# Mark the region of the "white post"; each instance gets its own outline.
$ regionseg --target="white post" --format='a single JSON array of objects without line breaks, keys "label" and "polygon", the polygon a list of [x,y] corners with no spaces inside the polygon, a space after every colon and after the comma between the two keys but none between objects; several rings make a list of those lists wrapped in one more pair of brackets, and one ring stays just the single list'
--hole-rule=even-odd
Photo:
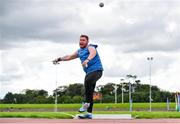
[{"label": "white post", "polygon": [[152,107],[151,103],[152,99],[151,86],[151,62],[153,59],[153,57],[148,57],[147,59],[149,62],[149,77],[150,83],[149,96],[149,102],[150,106],[149,111],[151,112],[152,111]]},{"label": "white post", "polygon": [[132,111],[132,104],[131,91],[131,82],[129,82],[129,99],[130,107],[130,111]]},{"label": "white post", "polygon": [[124,88],[123,90],[123,83],[122,86],[122,90],[121,88],[122,92],[122,103],[124,103],[124,96],[123,92]]},{"label": "white post", "polygon": [[177,94],[178,98],[178,110],[180,113],[180,94],[179,93]]},{"label": "white post", "polygon": [[168,112],[170,107],[169,106],[169,98],[167,96],[167,110]]},{"label": "white post", "polygon": [[115,103],[117,103],[117,84],[115,84]]},{"label": "white post", "polygon": [[130,80],[132,77],[132,75],[126,75],[127,79],[128,77],[129,89],[129,101],[130,107],[129,105],[129,110],[132,111],[132,103],[131,90],[132,90],[131,85],[131,80]]},{"label": "white post", "polygon": [[58,76],[58,70],[57,63],[55,66],[56,70],[56,74],[54,75],[56,75],[55,79],[56,77],[55,84],[55,99],[54,112],[57,112],[57,90]]},{"label": "white post", "polygon": [[122,103],[124,103],[124,86],[123,82],[121,82],[122,81],[124,81],[124,79],[122,79],[120,80],[121,83],[121,87],[122,95],[121,93],[122,97]]},{"label": "white post", "polygon": [[178,106],[177,103],[177,94],[175,94],[175,101],[176,105],[175,108],[176,112],[178,107],[176,106]]}]

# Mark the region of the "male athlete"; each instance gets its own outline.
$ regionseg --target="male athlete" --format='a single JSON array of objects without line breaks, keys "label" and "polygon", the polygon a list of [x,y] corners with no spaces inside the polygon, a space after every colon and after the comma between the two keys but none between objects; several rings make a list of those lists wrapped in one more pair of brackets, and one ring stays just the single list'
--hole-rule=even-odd
[{"label": "male athlete", "polygon": [[97,80],[101,78],[103,70],[102,64],[98,53],[96,49],[97,47],[97,45],[89,44],[89,37],[86,35],[81,35],[80,38],[79,44],[80,48],[74,53],[70,55],[67,55],[63,57],[60,57],[58,58],[53,61],[53,64],[57,64],[60,61],[67,61],[72,60],[78,58],[80,58],[83,69],[84,70],[86,74],[84,82],[85,90],[85,102],[79,110],[79,112],[86,112],[87,110],[87,113],[82,115],[79,115],[79,118],[84,119],[92,119],[93,100],[93,94],[96,84]]}]

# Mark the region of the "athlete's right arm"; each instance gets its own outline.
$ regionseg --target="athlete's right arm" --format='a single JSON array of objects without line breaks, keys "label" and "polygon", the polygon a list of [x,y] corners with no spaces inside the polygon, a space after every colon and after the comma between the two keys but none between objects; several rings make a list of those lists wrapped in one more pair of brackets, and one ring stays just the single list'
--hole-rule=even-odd
[{"label": "athlete's right arm", "polygon": [[61,61],[67,61],[72,60],[78,58],[78,54],[77,51],[73,53],[74,54],[64,56],[59,58],[61,58]]},{"label": "athlete's right arm", "polygon": [[53,64],[56,64],[60,61],[67,61],[72,60],[78,58],[78,54],[77,51],[72,54],[61,57],[57,58],[58,59],[53,60]]}]

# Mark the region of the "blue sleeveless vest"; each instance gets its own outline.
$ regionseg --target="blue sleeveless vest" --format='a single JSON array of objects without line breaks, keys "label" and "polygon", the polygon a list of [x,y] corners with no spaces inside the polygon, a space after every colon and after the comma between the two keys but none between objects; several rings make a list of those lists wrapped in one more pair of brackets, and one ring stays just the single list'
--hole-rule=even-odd
[{"label": "blue sleeveless vest", "polygon": [[[84,70],[86,74],[99,70],[102,70],[103,72],[103,69],[101,61],[98,53],[96,49],[96,54],[94,58],[88,62],[88,66],[87,67],[83,67],[83,71]],[[95,49],[99,46],[91,44],[87,47],[85,48],[80,48],[78,51],[78,56],[80,59],[82,64],[86,59],[87,59],[90,53],[89,52],[88,47],[91,46],[93,46]]]}]

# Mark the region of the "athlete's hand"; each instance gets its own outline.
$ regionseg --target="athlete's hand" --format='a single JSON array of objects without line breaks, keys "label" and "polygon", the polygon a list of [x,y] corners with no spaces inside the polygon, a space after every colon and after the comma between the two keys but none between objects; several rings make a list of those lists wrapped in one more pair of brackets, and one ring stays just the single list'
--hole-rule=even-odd
[{"label": "athlete's hand", "polygon": [[52,61],[54,65],[55,63],[55,65],[60,63],[57,62],[62,61],[62,59],[60,58],[58,58]]},{"label": "athlete's hand", "polygon": [[83,67],[87,67],[88,65],[89,60],[86,59],[82,64]]},{"label": "athlete's hand", "polygon": [[52,61],[54,65],[58,64],[58,63],[57,59],[56,59]]}]

